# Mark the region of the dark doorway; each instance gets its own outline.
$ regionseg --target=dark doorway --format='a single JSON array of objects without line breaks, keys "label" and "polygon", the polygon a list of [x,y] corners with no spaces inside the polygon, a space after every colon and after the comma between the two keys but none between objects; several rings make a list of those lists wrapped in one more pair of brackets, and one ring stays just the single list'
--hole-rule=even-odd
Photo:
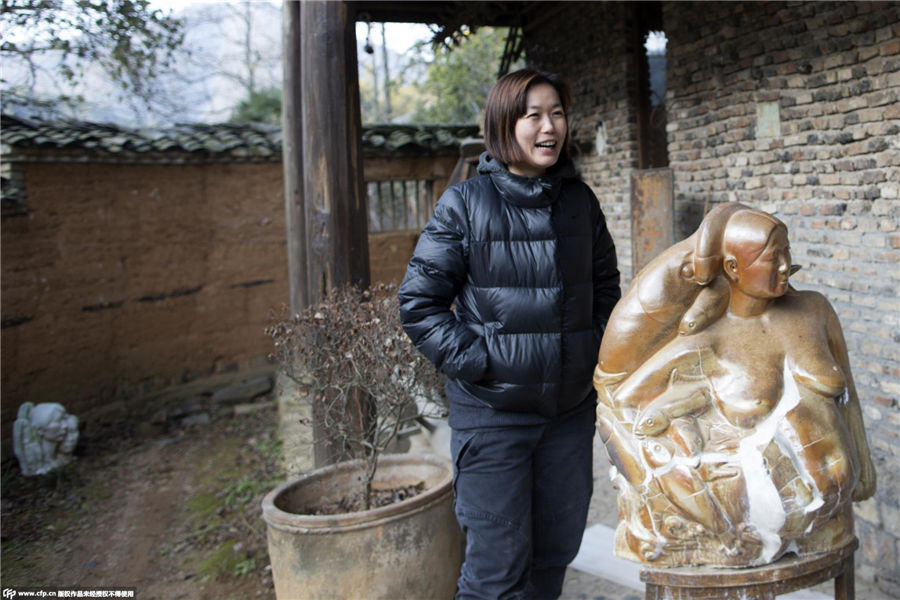
[{"label": "dark doorway", "polygon": [[638,126],[638,169],[644,169],[667,167],[669,163],[668,159],[666,129],[666,37],[663,28],[661,2],[636,2],[635,35],[635,51],[637,68],[636,102]]}]

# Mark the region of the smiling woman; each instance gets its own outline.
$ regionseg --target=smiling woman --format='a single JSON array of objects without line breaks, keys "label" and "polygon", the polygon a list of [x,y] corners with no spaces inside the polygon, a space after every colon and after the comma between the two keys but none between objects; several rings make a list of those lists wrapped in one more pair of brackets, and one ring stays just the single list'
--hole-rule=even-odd
[{"label": "smiling woman", "polygon": [[532,87],[526,95],[526,113],[516,121],[515,138],[522,157],[509,163],[509,170],[516,174],[531,177],[541,176],[546,170],[557,162],[567,137],[567,121],[565,109],[555,88],[549,84],[540,84]]},{"label": "smiling woman", "polygon": [[507,75],[500,79],[488,95],[484,124],[486,149],[490,155],[506,164],[511,173],[527,177],[539,177],[561,160],[569,160],[567,111],[571,101],[568,89],[558,80],[541,76],[535,77],[532,71],[521,70]]},{"label": "smiling woman", "polygon": [[487,95],[484,129],[486,152],[481,155],[477,176],[452,186],[442,196],[420,238],[399,292],[403,327],[419,349],[449,377],[446,389],[450,402],[451,449],[455,466],[456,517],[468,538],[457,597],[559,597],[566,566],[576,555],[583,532],[592,488],[592,446],[595,397],[591,385],[591,374],[606,321],[620,293],[615,249],[598,202],[590,188],[579,179],[567,151],[568,87],[555,76],[521,69],[501,77]]}]

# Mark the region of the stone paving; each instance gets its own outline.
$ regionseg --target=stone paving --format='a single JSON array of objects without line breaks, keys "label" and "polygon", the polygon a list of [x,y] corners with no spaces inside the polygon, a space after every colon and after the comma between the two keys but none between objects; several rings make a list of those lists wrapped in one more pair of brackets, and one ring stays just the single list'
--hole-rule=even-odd
[{"label": "stone paving", "polygon": [[593,575],[573,569],[568,570],[560,600],[643,600],[643,593],[597,577]]},{"label": "stone paving", "polygon": [[[587,573],[569,568],[566,578],[560,600],[644,600],[643,592],[616,584]],[[797,600],[822,598],[833,599],[833,584],[829,582],[821,584],[809,590],[803,590],[784,596],[779,596],[779,599],[789,600],[793,598]],[[896,600],[898,599],[879,590],[870,582],[857,579],[855,587],[855,592],[857,600]]]},{"label": "stone paving", "polygon": [[[625,586],[570,566],[567,572],[560,600],[643,600],[643,590]],[[608,477],[609,463],[606,451],[597,434],[594,438],[594,490],[589,510],[587,528],[598,524],[615,529],[618,520],[616,502],[616,494]],[[310,432],[283,429],[299,422],[298,418],[305,409],[299,402],[286,402],[285,398],[293,397],[286,389],[280,389],[278,394],[280,405],[282,432],[284,439],[301,439]],[[414,436],[410,440],[411,446],[407,451],[433,453],[447,457],[449,450],[449,429],[437,427],[437,433],[427,436]],[[814,600],[824,598],[833,598],[833,583],[827,582],[809,590],[778,597],[787,600]],[[873,582],[856,578],[856,597],[860,600],[899,600],[878,590]],[[302,461],[311,459],[306,452],[300,452],[298,448],[285,449],[288,472],[301,471],[310,467]],[[275,386],[282,388],[290,383],[280,376]]]},{"label": "stone paving", "polygon": [[[560,600],[643,600],[643,591],[634,590],[585,572],[569,567]],[[588,516],[588,526],[599,523],[614,528],[617,522],[616,493],[608,479],[609,464],[606,452],[597,434],[594,438],[594,490]]]}]

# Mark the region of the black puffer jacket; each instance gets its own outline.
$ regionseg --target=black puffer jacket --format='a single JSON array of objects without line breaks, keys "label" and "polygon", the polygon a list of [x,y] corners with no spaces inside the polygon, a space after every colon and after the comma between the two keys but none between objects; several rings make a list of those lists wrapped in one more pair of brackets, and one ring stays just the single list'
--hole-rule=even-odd
[{"label": "black puffer jacket", "polygon": [[593,395],[592,376],[605,323],[621,292],[614,246],[595,195],[577,176],[571,161],[555,166],[540,178],[519,177],[485,153],[481,157],[477,177],[453,186],[444,193],[419,240],[399,291],[402,325],[417,347],[448,376],[447,392],[451,402],[451,425],[458,428],[475,424],[461,421],[477,420],[482,425],[500,425],[522,419],[511,413],[528,413],[545,420],[571,410]]}]

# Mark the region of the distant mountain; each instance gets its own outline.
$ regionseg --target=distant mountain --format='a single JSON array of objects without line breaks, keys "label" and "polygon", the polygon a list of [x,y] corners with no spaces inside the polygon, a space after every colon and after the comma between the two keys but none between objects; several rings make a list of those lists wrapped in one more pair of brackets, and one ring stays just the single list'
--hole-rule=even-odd
[{"label": "distant mountain", "polygon": [[[270,2],[228,3],[185,3],[175,5],[173,13],[185,20],[185,43],[169,70],[160,74],[153,86],[153,98],[151,111],[134,98],[126,96],[96,65],[84,64],[85,77],[78,85],[61,89],[47,77],[39,77],[33,95],[42,102],[10,103],[11,94],[4,94],[4,110],[21,116],[64,117],[138,127],[154,127],[177,123],[211,123],[227,121],[237,104],[247,97],[251,82],[254,89],[280,88],[282,75],[282,11],[279,4]],[[403,85],[424,80],[427,61],[432,59],[430,48],[425,48],[419,57],[388,48],[388,63],[392,80],[402,76]],[[361,35],[357,43],[361,86],[374,86],[373,62],[377,64],[378,77],[382,78],[381,24],[372,23],[370,40],[375,53],[364,52],[365,37]],[[389,43],[410,47],[418,39],[428,38],[425,26],[412,27],[407,24],[388,24]],[[7,60],[3,66],[4,92],[24,73],[16,71],[16,66]],[[56,57],[46,56],[40,59],[41,68],[51,72],[56,65]],[[83,102],[75,104],[57,101],[63,95],[83,97]]]},{"label": "distant mountain", "polygon": [[[46,76],[38,76],[31,94],[41,103],[21,104],[8,93],[18,81],[24,81],[25,72],[10,60],[3,64],[4,110],[18,115],[62,116],[99,122],[106,122],[134,126],[155,126],[181,122],[218,122],[227,120],[232,110],[246,96],[250,82],[257,89],[281,86],[281,8],[270,3],[250,2],[248,6],[250,29],[247,33],[248,14],[244,12],[245,5],[220,3],[189,4],[172,12],[186,20],[184,45],[169,70],[162,73],[154,83],[151,111],[133,97],[126,96],[95,64],[83,64],[84,76],[76,85],[59,87],[59,83]],[[58,61],[56,56],[37,57],[41,70],[53,71]],[[83,103],[59,102],[60,96],[83,97]]]}]

